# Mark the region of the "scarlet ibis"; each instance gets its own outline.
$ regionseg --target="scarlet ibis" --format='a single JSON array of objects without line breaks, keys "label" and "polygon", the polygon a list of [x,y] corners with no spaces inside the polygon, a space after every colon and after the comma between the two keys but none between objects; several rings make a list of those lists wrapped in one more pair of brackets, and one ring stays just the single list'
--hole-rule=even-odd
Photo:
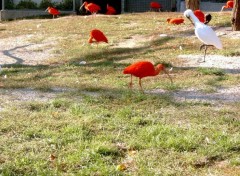
[{"label": "scarlet ibis", "polygon": [[100,6],[96,4],[92,3],[88,3],[86,0],[79,9],[80,11],[83,7],[92,14],[96,14],[97,12],[101,10]]},{"label": "scarlet ibis", "polygon": [[107,5],[107,10],[106,14],[108,15],[112,15],[116,14],[116,11],[114,7],[113,7],[108,4]]},{"label": "scarlet ibis", "polygon": [[199,20],[201,22],[205,24],[207,24],[211,21],[212,17],[211,14],[206,14],[206,15],[200,10],[196,10],[195,9],[194,14]]},{"label": "scarlet ibis", "polygon": [[60,13],[57,9],[52,7],[49,7],[44,11],[48,11],[49,14],[53,15],[53,19],[56,14],[57,17]]},{"label": "scarlet ibis", "polygon": [[[97,29],[93,29],[90,33],[90,37],[88,41],[89,43],[98,42],[96,43],[103,42],[108,43],[108,39],[106,37],[103,33],[103,32]],[[95,39],[95,41],[92,40]]]},{"label": "scarlet ibis", "polygon": [[155,10],[160,11],[162,7],[162,5],[160,3],[156,2],[151,2],[150,5],[150,10],[154,10],[155,12]]},{"label": "scarlet ibis", "polygon": [[232,0],[228,0],[230,1],[227,1],[225,6],[222,6],[221,12],[222,11],[226,8],[233,8],[234,5],[234,1]]},{"label": "scarlet ibis", "polygon": [[190,9],[188,9],[184,12],[184,16],[186,17],[194,24],[195,28],[195,34],[200,41],[203,42],[203,45],[200,46],[200,51],[204,46],[205,48],[204,57],[204,61],[202,62],[205,62],[206,51],[208,46],[214,46],[218,49],[222,49],[222,44],[220,40],[217,36],[215,32],[214,32],[212,28],[200,22],[199,20]]},{"label": "scarlet ibis", "polygon": [[133,63],[133,64],[129,66],[124,69],[123,74],[130,74],[131,76],[131,80],[129,84],[129,87],[132,88],[132,76],[138,77],[139,79],[139,85],[142,91],[143,91],[141,81],[141,79],[145,77],[154,76],[158,75],[161,71],[164,71],[168,76],[172,84],[172,79],[166,70],[163,64],[158,64],[155,69],[154,65],[151,62],[147,61],[141,61],[139,62]]},{"label": "scarlet ibis", "polygon": [[173,24],[180,25],[178,24],[184,23],[184,19],[182,18],[175,18],[171,19],[173,18],[168,18],[167,21],[168,23]]}]

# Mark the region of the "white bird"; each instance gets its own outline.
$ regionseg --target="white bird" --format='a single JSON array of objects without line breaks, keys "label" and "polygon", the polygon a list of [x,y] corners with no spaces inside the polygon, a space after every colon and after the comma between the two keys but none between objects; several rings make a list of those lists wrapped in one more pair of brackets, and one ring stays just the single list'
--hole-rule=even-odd
[{"label": "white bird", "polygon": [[202,62],[205,62],[206,51],[208,46],[214,46],[218,49],[223,49],[222,44],[220,40],[217,36],[215,32],[214,32],[212,28],[200,22],[198,18],[196,17],[192,11],[192,10],[189,9],[184,12],[184,16],[186,17],[194,24],[195,28],[195,34],[199,40],[204,44],[200,46],[200,51],[204,46],[205,48],[204,57],[204,61]]}]

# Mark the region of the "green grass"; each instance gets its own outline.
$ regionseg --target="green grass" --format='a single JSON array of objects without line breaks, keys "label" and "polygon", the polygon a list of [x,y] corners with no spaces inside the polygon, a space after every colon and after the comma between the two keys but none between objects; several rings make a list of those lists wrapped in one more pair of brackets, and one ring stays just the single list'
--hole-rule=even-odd
[{"label": "green grass", "polygon": [[[157,63],[163,63],[170,67],[174,66],[178,62],[177,54],[198,53],[200,42],[195,38],[186,37],[185,34],[193,34],[193,29],[188,21],[186,25],[176,26],[168,25],[165,20],[169,16],[183,16],[179,13],[135,13],[109,17],[100,16],[92,19],[79,16],[64,17],[56,19],[33,19],[9,21],[3,22],[5,30],[1,30],[0,38],[38,33],[33,42],[40,43],[46,39],[57,41],[58,45],[54,49],[58,56],[50,60],[48,65],[29,66],[19,65],[14,65],[3,66],[3,70],[0,74],[0,80],[4,85],[4,89],[30,88],[44,92],[53,92],[54,87],[68,90],[60,93],[54,98],[48,101],[25,101],[8,103],[0,100],[3,107],[0,116],[0,175],[145,175],[228,175],[235,176],[239,175],[240,138],[239,103],[222,103],[177,101],[168,93],[159,94],[141,93],[138,89],[138,80],[134,78],[134,86],[132,91],[128,89],[129,75],[123,75],[122,70],[131,63],[138,60],[147,60]],[[209,92],[213,92],[219,87],[239,85],[239,74],[231,74],[219,69],[197,68],[174,68],[172,72],[174,84],[172,86],[168,79],[160,75],[156,77],[143,79],[144,90],[161,89],[171,92],[191,87]],[[135,48],[111,48],[118,43],[138,34],[146,39],[152,36],[152,40],[146,40],[143,46]],[[93,28],[99,28],[108,36],[109,44],[87,45],[89,31]],[[230,55],[236,55],[240,44],[239,40],[222,38],[225,47],[223,51],[212,50],[215,54]],[[230,26],[227,12],[221,15],[213,12],[213,20],[210,25],[219,26]],[[159,34],[169,34],[167,38],[158,38]],[[117,169],[120,164],[126,166],[125,170]],[[78,63],[83,60],[87,62],[84,66]],[[179,45],[183,46],[184,50],[179,50]],[[35,27],[41,23],[41,28]],[[56,157],[51,159],[50,155]],[[4,79],[5,74],[8,78]]]}]

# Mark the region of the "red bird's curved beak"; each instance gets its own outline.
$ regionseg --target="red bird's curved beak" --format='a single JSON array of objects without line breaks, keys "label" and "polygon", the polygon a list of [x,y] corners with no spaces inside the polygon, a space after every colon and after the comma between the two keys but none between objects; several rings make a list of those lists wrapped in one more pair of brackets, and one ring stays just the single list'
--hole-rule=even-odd
[{"label": "red bird's curved beak", "polygon": [[80,11],[82,9],[85,4],[85,1],[79,9]]},{"label": "red bird's curved beak", "polygon": [[163,70],[165,74],[167,74],[169,79],[170,79],[172,85],[173,83],[173,81],[171,77],[168,72],[164,69],[165,70]]}]

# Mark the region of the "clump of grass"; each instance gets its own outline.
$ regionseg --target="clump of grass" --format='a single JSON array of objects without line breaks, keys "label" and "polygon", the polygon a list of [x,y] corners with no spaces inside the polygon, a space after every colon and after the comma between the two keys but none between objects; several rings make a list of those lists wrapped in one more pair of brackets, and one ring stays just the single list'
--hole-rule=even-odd
[{"label": "clump of grass", "polygon": [[226,56],[234,57],[235,56],[240,56],[240,51],[233,51],[231,52],[226,54]]},{"label": "clump of grass", "polygon": [[215,68],[198,68],[198,71],[203,74],[206,75],[211,75],[224,76],[225,74],[224,70]]}]

